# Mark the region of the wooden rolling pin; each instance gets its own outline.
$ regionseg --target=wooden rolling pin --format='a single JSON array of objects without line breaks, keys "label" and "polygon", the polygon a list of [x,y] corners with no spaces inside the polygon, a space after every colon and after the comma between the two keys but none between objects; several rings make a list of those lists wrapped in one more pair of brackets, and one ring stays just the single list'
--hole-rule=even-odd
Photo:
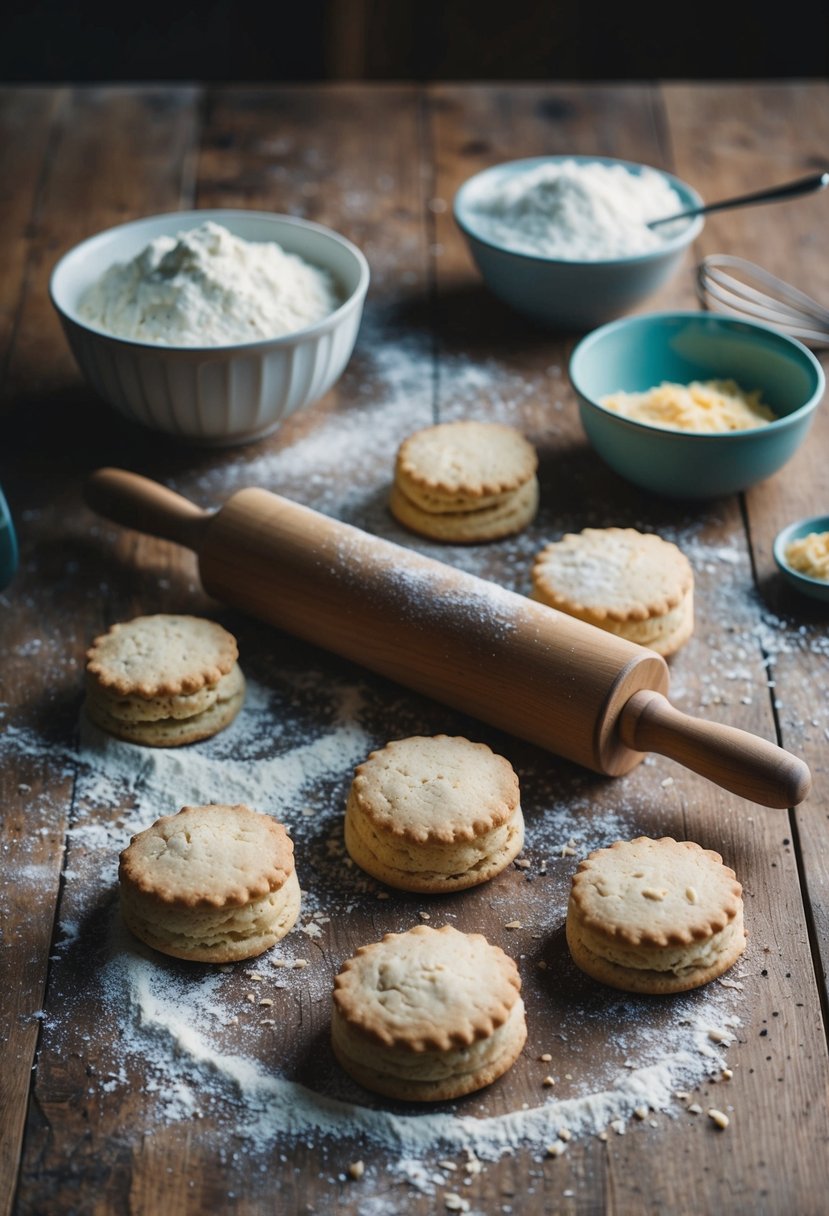
[{"label": "wooden rolling pin", "polygon": [[665,661],[653,652],[511,591],[338,521],[265,490],[252,488],[235,493],[217,512],[207,512],[157,483],[121,470],[101,469],[87,483],[86,500],[95,511],[120,524],[173,541],[197,552],[202,585],[212,597],[477,718],[603,774],[616,776],[631,770],[648,750],[662,753],[741,796],[772,807],[795,806],[808,795],[811,773],[800,759],[751,733],[687,716],[668,703],[669,672]]}]

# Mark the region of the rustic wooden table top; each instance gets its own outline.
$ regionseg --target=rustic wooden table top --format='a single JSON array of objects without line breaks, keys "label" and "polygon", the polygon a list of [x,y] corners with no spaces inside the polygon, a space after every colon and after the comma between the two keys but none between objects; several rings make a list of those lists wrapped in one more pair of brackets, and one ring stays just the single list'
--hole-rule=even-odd
[{"label": "rustic wooden table top", "polygon": [[[772,561],[771,540],[786,522],[827,509],[829,416],[820,411],[806,445],[783,471],[742,497],[697,505],[656,500],[609,473],[585,442],[566,372],[575,337],[535,331],[486,294],[450,215],[453,192],[473,171],[506,158],[561,152],[611,155],[670,168],[712,200],[823,168],[829,139],[829,86],[824,82],[735,84],[302,87],[7,88],[0,91],[0,368],[3,408],[0,478],[20,533],[21,569],[2,597],[2,1052],[0,1067],[0,1211],[37,1215],[79,1213],[430,1212],[825,1213],[829,1180],[825,974],[829,949],[829,650],[824,615],[783,588]],[[619,780],[599,777],[224,608],[204,597],[192,553],[101,521],[82,502],[84,478],[102,464],[135,469],[212,508],[241,486],[259,485],[525,593],[535,552],[566,530],[614,524],[651,529],[679,543],[694,563],[697,631],[672,663],[672,700],[682,709],[775,739],[809,763],[815,783],[807,801],[792,811],[758,808],[656,755]],[[292,212],[337,228],[365,250],[373,275],[357,349],[343,379],[327,397],[257,444],[224,451],[195,450],[121,421],[81,380],[48,299],[48,274],[63,251],[93,232],[140,215],[214,205]],[[512,1071],[489,1089],[430,1111],[373,1099],[341,1074],[327,1046],[332,976],[358,945],[427,920],[484,933],[519,961],[528,1009],[529,1043]],[[305,900],[299,927],[259,962],[215,971],[141,952],[118,926],[116,859],[133,832],[195,798],[225,800],[253,800],[291,825]],[[464,733],[506,754],[519,773],[528,828],[524,861],[481,888],[445,899],[400,897],[346,865],[341,839],[343,806],[354,764],[390,737],[435,732]],[[570,878],[579,857],[616,837],[673,835],[719,851],[744,883],[749,948],[727,979],[681,998],[629,998],[591,983],[571,965],[561,930]],[[212,614],[236,633],[252,694],[235,726],[206,745],[152,755],[124,746],[96,751],[79,729],[85,647],[112,622],[160,610]],[[519,426],[539,448],[543,500],[535,523],[513,540],[465,549],[419,541],[396,526],[384,506],[397,444],[417,426],[458,417],[493,418]],[[705,253],[735,252],[829,301],[825,197],[712,216],[678,276],[647,307],[697,308],[692,271]],[[546,1154],[561,1125],[573,1133],[561,1157]],[[729,1114],[724,1132],[705,1115],[710,1107]]]}]

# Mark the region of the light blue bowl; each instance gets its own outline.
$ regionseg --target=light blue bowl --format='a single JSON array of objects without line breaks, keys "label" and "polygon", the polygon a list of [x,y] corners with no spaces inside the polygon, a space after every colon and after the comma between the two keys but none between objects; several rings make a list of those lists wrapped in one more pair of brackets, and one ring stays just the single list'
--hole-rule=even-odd
[{"label": "light blue bowl", "polygon": [[[634,309],[673,276],[689,246],[703,229],[703,217],[694,218],[662,241],[657,249],[643,254],[599,261],[568,261],[510,249],[487,238],[475,214],[476,202],[493,187],[512,177],[545,164],[568,161],[621,167],[636,176],[651,166],[601,156],[565,155],[537,157],[498,164],[470,177],[455,194],[453,215],[476,265],[490,291],[504,303],[544,327],[575,332],[589,329]],[[701,205],[702,199],[692,187],[670,174],[654,169],[673,187],[681,201],[680,209]]]},{"label": "light blue bowl", "polygon": [[10,510],[2,489],[0,489],[0,591],[4,590],[11,582],[18,567],[19,553],[18,543]]},{"label": "light blue bowl", "polygon": [[790,525],[779,532],[773,544],[773,554],[776,564],[787,581],[798,591],[817,600],[829,601],[829,582],[811,577],[796,570],[789,565],[785,556],[785,550],[790,543],[813,532],[823,533],[829,530],[829,514],[804,519]]},{"label": "light blue bowl", "polygon": [[[583,428],[599,456],[622,477],[657,495],[680,499],[707,499],[739,492],[771,476],[790,459],[806,436],[826,385],[823,370],[815,356],[800,342],[766,326],[725,316],[698,312],[664,312],[625,318],[606,325],[585,336],[573,350],[569,367],[570,379],[577,396]],[[712,379],[733,379],[746,391],[759,389],[777,420],[756,428],[722,434],[704,434],[666,430],[628,419],[602,407],[598,401],[610,393],[645,391],[665,381],[684,383]]]}]

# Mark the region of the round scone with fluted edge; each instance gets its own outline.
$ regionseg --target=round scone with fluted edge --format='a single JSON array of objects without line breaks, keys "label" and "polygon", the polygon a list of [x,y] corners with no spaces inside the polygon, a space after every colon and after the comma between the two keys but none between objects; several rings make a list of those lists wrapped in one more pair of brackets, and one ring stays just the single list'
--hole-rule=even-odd
[{"label": "round scone with fluted edge", "polygon": [[690,562],[676,545],[652,533],[643,533],[631,528],[585,528],[579,533],[566,533],[560,540],[550,543],[536,556],[532,569],[533,597],[543,603],[651,649],[665,657],[672,655],[691,637],[694,624],[693,601],[694,579]]},{"label": "round scone with fluted edge", "polygon": [[515,962],[480,934],[463,933],[448,925],[438,929],[420,924],[403,934],[387,933],[380,942],[360,947],[335,978],[332,1019],[332,1046],[342,1069],[369,1090],[405,1101],[435,1101],[455,1099],[492,1083],[512,1066],[523,1048],[527,1034],[520,979]]},{"label": "round scone with fluted edge", "polygon": [[289,932],[299,916],[301,895],[295,870],[293,845],[284,826],[271,817],[243,805],[209,804],[182,808],[177,814],[163,817],[135,836],[120,855],[119,877],[121,908],[124,921],[139,940],[172,957],[207,963],[227,963],[254,957],[266,951]]},{"label": "round scone with fluted edge", "polygon": [[535,516],[538,506],[537,454],[532,444],[516,429],[503,423],[463,420],[428,426],[407,437],[398,449],[388,509],[406,528],[431,539],[462,544],[494,540],[520,532]]},{"label": "round scone with fluted edge", "polygon": [[236,638],[215,621],[188,615],[155,614],[116,624],[95,640],[87,653],[85,710],[90,721],[111,735],[130,742],[157,747],[177,747],[209,737],[231,724],[241,708],[245,697],[245,681],[239,665]]},{"label": "round scone with fluted edge", "polygon": [[637,993],[664,994],[683,992],[702,986],[724,974],[742,954],[746,945],[741,884],[719,854],[690,841],[640,837],[597,850],[581,861],[573,878],[566,920],[566,937],[573,960],[589,976],[615,988]]},{"label": "round scone with fluted edge", "polygon": [[461,736],[415,736],[391,742],[357,766],[348,797],[345,818],[345,845],[351,857],[363,870],[388,885],[406,891],[435,894],[466,889],[484,883],[503,871],[522,850],[525,835],[518,778],[509,761],[486,746]]}]

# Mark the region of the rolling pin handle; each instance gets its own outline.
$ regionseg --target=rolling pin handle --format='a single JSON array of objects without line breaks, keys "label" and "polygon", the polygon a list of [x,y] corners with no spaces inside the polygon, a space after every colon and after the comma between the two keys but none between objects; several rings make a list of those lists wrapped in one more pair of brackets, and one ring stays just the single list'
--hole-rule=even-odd
[{"label": "rolling pin handle", "polygon": [[695,718],[679,711],[660,693],[650,690],[634,693],[622,709],[619,719],[619,732],[624,744],[638,751],[656,752],[675,760],[732,792],[762,805],[778,808],[795,807],[807,797],[811,784],[811,774],[803,761],[764,739],[736,728]]},{"label": "rolling pin handle", "polygon": [[182,496],[151,480],[121,469],[101,468],[90,474],[85,487],[85,502],[97,513],[120,525],[168,540],[197,551],[201,544],[206,528],[214,517],[213,513],[203,510]]}]

